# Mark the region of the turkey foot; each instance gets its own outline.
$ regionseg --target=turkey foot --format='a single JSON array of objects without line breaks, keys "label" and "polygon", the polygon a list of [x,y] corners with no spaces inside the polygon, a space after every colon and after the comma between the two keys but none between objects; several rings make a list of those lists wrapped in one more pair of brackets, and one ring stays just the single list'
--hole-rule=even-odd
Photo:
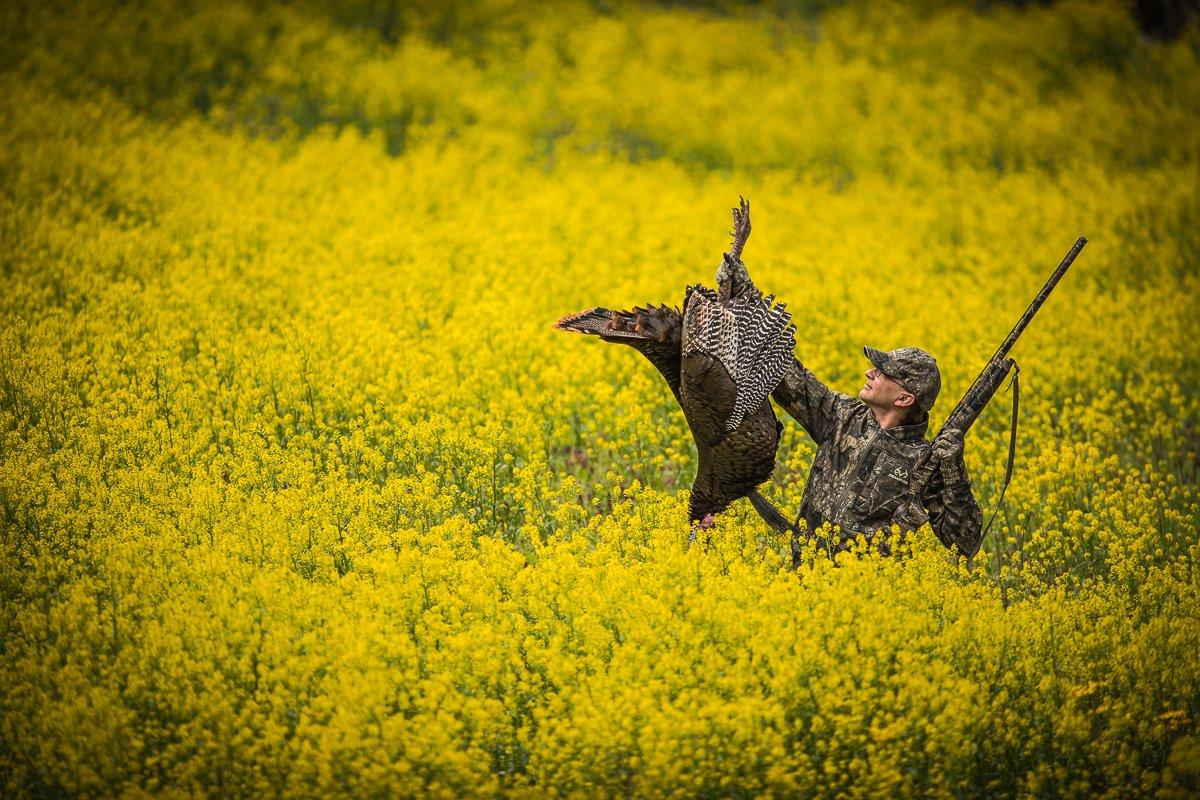
[{"label": "turkey foot", "polygon": [[739,207],[732,210],[733,216],[733,229],[730,233],[733,238],[730,254],[734,260],[740,259],[743,248],[751,232],[751,226],[749,214],[749,203],[739,194]]}]

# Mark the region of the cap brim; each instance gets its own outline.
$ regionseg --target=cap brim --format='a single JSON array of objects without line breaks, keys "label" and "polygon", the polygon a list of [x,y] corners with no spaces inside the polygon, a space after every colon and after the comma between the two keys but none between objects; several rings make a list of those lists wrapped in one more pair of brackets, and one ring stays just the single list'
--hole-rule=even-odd
[{"label": "cap brim", "polygon": [[887,354],[884,352],[869,346],[863,346],[864,353],[868,360],[878,369],[886,374],[890,374],[888,367],[889,361]]}]

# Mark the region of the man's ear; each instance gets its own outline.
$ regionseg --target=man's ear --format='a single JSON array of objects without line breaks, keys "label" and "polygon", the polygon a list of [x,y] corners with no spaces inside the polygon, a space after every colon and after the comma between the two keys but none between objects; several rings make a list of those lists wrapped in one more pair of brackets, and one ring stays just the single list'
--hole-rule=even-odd
[{"label": "man's ear", "polygon": [[910,393],[904,392],[899,395],[894,402],[896,406],[903,408],[907,408],[913,405],[915,401],[915,396]]}]

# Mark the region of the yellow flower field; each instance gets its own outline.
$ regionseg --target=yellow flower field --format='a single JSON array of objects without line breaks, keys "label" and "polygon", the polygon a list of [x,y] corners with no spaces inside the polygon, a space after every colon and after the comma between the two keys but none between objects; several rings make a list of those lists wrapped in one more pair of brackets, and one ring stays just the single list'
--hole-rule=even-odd
[{"label": "yellow flower field", "polygon": [[[1143,37],[1121,4],[800,3],[698,10],[644,3],[145,2],[2,5],[0,27],[0,794],[7,797],[595,797],[1189,797],[1200,791],[1200,135],[1200,41],[1195,28],[1171,44]],[[752,202],[754,229],[744,257],[758,285],[787,302],[797,321],[797,354],[835,389],[854,393],[867,366],[860,347],[921,346],[937,356],[945,379],[935,429],[1078,234],[1091,241],[1014,351],[1024,373],[1017,470],[993,530],[973,563],[957,562],[925,528],[902,561],[869,553],[790,566],[789,546],[741,501],[720,517],[708,543],[689,544],[686,504],[696,456],[682,413],[656,372],[633,352],[551,330],[559,315],[596,305],[680,304],[687,283],[713,283],[739,193]],[[998,395],[967,439],[967,464],[984,514],[995,508],[1007,455],[1008,394]],[[770,499],[794,516],[815,447],[787,417]]]}]

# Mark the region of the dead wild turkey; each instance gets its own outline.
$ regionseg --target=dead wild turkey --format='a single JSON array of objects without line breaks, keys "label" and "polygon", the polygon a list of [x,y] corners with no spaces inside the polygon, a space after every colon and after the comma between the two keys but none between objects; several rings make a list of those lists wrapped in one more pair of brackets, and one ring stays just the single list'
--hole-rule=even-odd
[{"label": "dead wild turkey", "polygon": [[624,311],[595,308],[562,317],[554,326],[558,329],[596,335],[605,341],[626,344],[641,352],[663,376],[684,412],[698,449],[699,464],[689,503],[689,520],[707,526],[714,516],[740,497],[748,497],[762,516],[779,530],[789,525],[755,488],[771,478],[781,429],[768,398],[791,362],[795,329],[783,304],[774,304],[774,295],[764,297],[751,282],[739,257],[750,232],[749,204],[742,198],[734,216],[733,244],[717,271],[718,290],[714,291],[698,284],[686,288],[682,311],[661,305]]}]

